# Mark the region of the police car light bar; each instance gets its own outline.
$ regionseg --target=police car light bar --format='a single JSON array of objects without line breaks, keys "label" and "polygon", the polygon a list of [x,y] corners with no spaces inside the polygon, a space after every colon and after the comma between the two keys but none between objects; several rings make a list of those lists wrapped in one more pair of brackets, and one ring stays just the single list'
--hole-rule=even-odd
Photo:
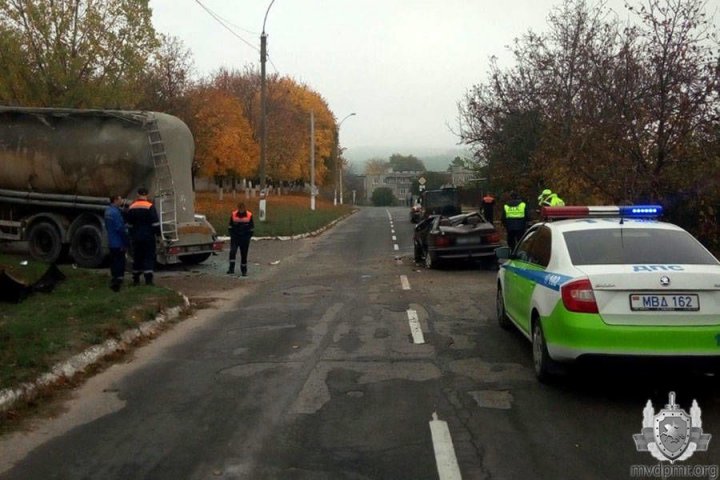
[{"label": "police car light bar", "polygon": [[658,205],[634,205],[632,206],[574,206],[552,207],[543,207],[541,210],[541,216],[546,219],[596,218],[601,217],[630,218],[655,219],[661,216],[663,212],[662,206]]}]

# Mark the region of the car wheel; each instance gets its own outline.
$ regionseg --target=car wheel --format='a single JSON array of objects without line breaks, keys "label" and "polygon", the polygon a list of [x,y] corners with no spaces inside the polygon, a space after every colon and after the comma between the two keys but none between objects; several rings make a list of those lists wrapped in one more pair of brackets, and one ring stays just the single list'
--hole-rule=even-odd
[{"label": "car wheel", "polygon": [[497,290],[496,301],[496,308],[497,320],[500,327],[506,330],[510,329],[512,325],[509,319],[505,308],[503,295],[502,290],[499,286]]},{"label": "car wheel", "polygon": [[51,222],[41,221],[32,225],[27,234],[28,245],[32,257],[48,263],[55,263],[61,255],[63,247],[60,233],[56,227]]},{"label": "car wheel", "polygon": [[558,368],[557,363],[552,360],[549,353],[539,317],[533,323],[532,337],[533,359],[535,374],[539,381],[543,383],[550,383],[556,376],[558,372]]}]

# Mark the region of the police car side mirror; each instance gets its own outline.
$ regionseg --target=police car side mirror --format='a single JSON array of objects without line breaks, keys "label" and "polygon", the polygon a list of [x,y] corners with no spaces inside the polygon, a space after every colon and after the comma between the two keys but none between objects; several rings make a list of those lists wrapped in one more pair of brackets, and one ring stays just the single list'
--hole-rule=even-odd
[{"label": "police car side mirror", "polygon": [[509,247],[505,246],[501,247],[499,247],[495,249],[495,254],[498,260],[503,261],[508,260],[510,257],[511,251]]}]

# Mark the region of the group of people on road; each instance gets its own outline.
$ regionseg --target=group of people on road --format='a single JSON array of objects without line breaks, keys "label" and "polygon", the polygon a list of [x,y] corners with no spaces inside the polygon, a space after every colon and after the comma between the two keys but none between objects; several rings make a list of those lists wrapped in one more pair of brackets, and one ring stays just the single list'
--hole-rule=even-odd
[{"label": "group of people on road", "polygon": [[[115,292],[120,291],[124,278],[126,267],[126,253],[131,249],[133,262],[132,267],[132,275],[133,285],[139,285],[142,276],[146,285],[153,285],[156,254],[156,240],[161,234],[160,222],[157,211],[149,197],[147,188],[141,186],[137,191],[137,197],[127,208],[123,210],[124,200],[120,195],[109,196],[110,204],[104,212],[105,225],[108,239],[111,278],[110,287]],[[240,250],[241,261],[240,270],[242,276],[247,276],[247,260],[250,241],[254,232],[253,213],[247,209],[244,203],[240,202],[237,207],[231,214],[228,227],[230,239],[229,266],[227,274],[234,274],[237,251]]]},{"label": "group of people on road", "polygon": [[117,293],[123,284],[126,264],[126,253],[131,247],[133,260],[132,273],[133,285],[139,285],[142,274],[146,285],[153,285],[154,270],[156,251],[156,238],[160,233],[160,222],[156,209],[148,197],[148,191],[144,186],[137,189],[137,198],[123,211],[124,198],[119,195],[109,196],[110,204],[104,212],[104,216],[110,254],[110,267],[111,277],[110,288]]},{"label": "group of people on road", "polygon": [[[501,222],[505,229],[507,234],[507,242],[512,251],[515,247],[527,228],[530,217],[527,205],[516,191],[510,192],[510,198],[503,206],[501,213]],[[564,206],[564,200],[549,189],[544,189],[538,197],[538,208],[549,206],[550,207]],[[483,214],[488,222],[493,223],[494,219],[495,199],[492,194],[486,193],[482,199],[482,206]]]}]

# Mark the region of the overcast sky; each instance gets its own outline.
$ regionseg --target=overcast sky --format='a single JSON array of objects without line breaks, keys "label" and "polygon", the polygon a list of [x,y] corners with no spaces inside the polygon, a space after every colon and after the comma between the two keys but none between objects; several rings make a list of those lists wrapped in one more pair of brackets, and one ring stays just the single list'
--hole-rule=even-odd
[{"label": "overcast sky", "polygon": [[[265,30],[268,35],[269,73],[288,75],[306,84],[323,96],[338,120],[353,112],[357,114],[341,124],[340,141],[346,148],[373,147],[451,149],[457,147],[458,137],[451,132],[457,121],[457,103],[471,86],[485,80],[491,55],[508,60],[506,46],[529,29],[541,31],[546,28],[548,12],[559,2],[552,0],[275,0],[268,14]],[[239,68],[251,63],[259,64],[259,37],[270,0],[199,0],[207,7],[228,22],[241,39],[224,28],[194,0],[150,0],[155,28],[160,32],[179,37],[193,53],[197,74],[205,75],[220,67]],[[626,17],[621,0],[611,0],[607,3]]]}]

